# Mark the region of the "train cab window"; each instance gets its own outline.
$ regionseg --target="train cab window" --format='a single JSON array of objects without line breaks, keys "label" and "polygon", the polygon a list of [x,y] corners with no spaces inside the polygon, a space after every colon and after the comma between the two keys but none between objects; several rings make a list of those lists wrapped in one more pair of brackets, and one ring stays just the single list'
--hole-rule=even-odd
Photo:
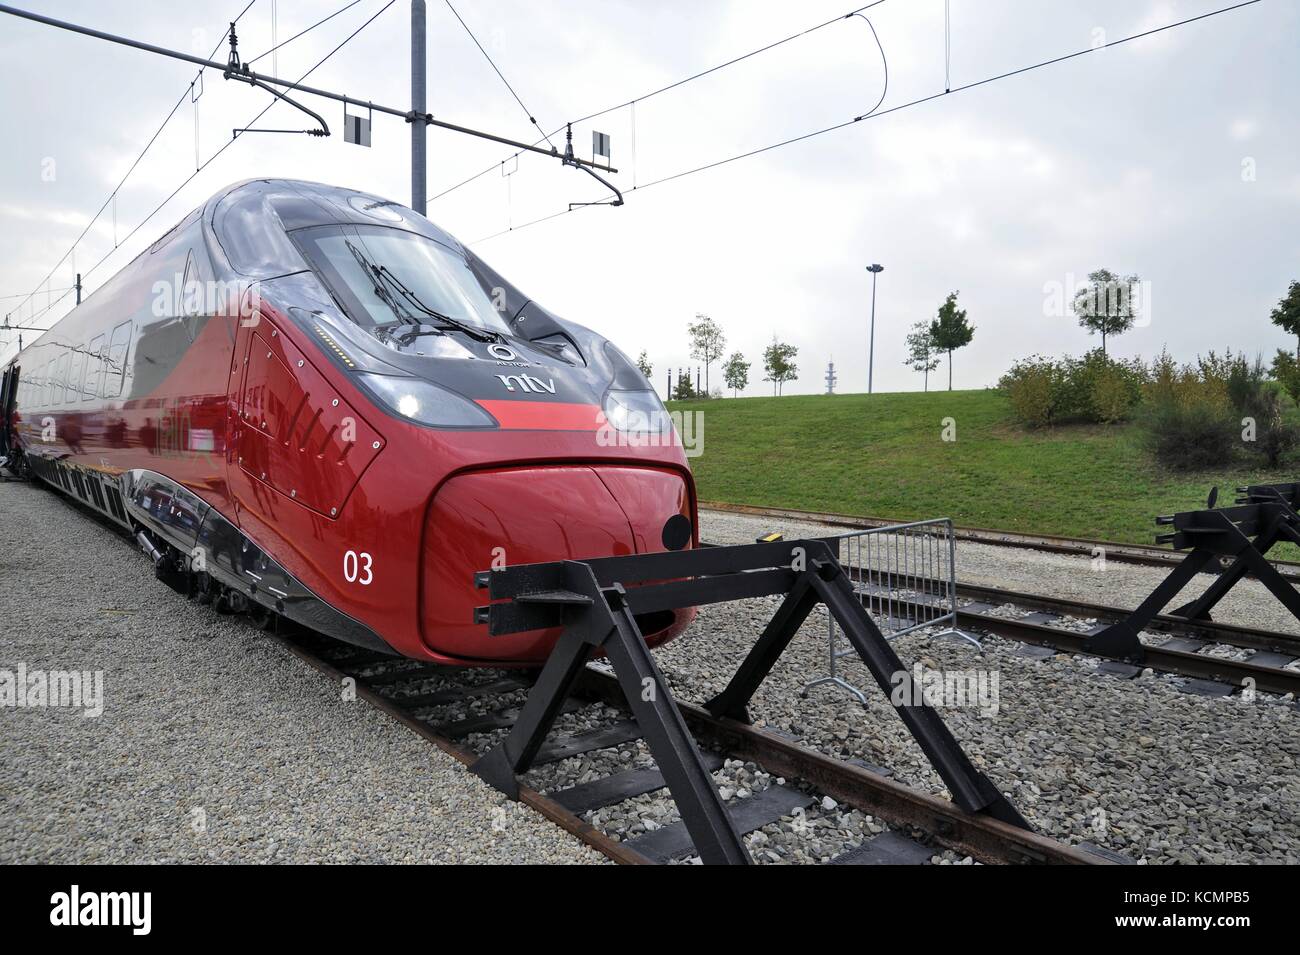
[{"label": "train cab window", "polygon": [[510,334],[510,329],[469,267],[463,254],[435,240],[394,227],[333,225],[298,229],[290,235],[353,320],[364,328],[374,328],[412,320],[438,323],[437,313],[487,332]]},{"label": "train cab window", "polygon": [[117,326],[113,331],[108,350],[104,386],[104,398],[116,397],[122,395],[127,366],[127,356],[133,322],[128,321]]},{"label": "train cab window", "polygon": [[65,393],[65,401],[70,403],[80,400],[82,383],[86,364],[86,353],[84,347],[78,347],[72,354],[69,375],[67,381]]},{"label": "train cab window", "polygon": [[90,344],[86,361],[87,367],[83,391],[83,400],[91,400],[100,396],[103,365],[103,357],[104,337],[101,333]]}]

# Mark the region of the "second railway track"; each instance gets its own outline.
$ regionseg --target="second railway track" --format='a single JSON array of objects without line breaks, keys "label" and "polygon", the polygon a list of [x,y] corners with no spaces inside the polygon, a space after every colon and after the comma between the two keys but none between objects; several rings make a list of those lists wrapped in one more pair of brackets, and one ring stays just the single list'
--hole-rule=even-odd
[{"label": "second railway track", "polygon": [[[1067,555],[1093,557],[1100,548],[1108,560],[1173,569],[1184,555],[1165,547],[1039,534],[1030,534],[987,528],[955,527],[956,539],[991,545]],[[835,513],[701,501],[699,509],[855,529],[880,528],[899,523],[893,519]],[[1300,584],[1300,562],[1272,560],[1272,565],[1287,580]]]},{"label": "second railway track", "polygon": [[[1249,687],[1258,691],[1300,697],[1300,635],[1159,614],[1145,630],[1172,635],[1163,645],[1144,640],[1145,659],[1142,664],[1155,670],[1222,684],[1234,690]],[[958,584],[957,594],[968,602],[958,607],[958,627],[1049,647],[1068,654],[1087,654],[1083,644],[1092,631],[1083,622],[1116,623],[1129,615],[1126,609],[983,586]],[[865,590],[861,595],[871,612],[916,617],[930,609],[923,591],[910,598],[888,598]],[[1019,618],[993,612],[1008,605],[1029,612]],[[1214,652],[1218,648],[1252,652],[1250,656],[1239,659]]]}]

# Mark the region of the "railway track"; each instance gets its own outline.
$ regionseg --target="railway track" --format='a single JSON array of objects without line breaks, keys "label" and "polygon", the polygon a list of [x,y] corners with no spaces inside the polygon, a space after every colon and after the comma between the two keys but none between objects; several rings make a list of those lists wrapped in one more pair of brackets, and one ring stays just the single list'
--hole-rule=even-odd
[{"label": "railway track", "polygon": [[[827,756],[769,730],[713,716],[700,707],[682,703],[681,710],[712,768],[734,760],[755,764],[778,781],[745,799],[734,798],[728,805],[739,829],[746,834],[789,817],[798,820],[826,797],[876,817],[891,827],[830,860],[833,864],[918,864],[945,848],[993,864],[1105,864],[1129,861],[1097,847],[1073,847],[983,816],[969,815],[948,801],[904,786],[878,771]],[[468,766],[491,747],[493,732],[511,727],[528,684],[526,674],[515,671],[465,671],[372,654],[302,632],[276,638],[331,680],[355,679],[358,695]],[[663,789],[663,779],[652,766],[619,770],[572,786],[542,792],[521,780],[520,800],[610,859],[621,864],[665,863],[689,858],[694,848],[680,821],[621,842],[585,817],[618,803]],[[617,714],[595,728],[550,739],[537,759],[538,766],[636,741],[640,736],[615,680],[594,664],[588,666],[565,710],[572,712],[599,705]],[[460,705],[472,702],[473,715],[454,715]]]},{"label": "railway track", "polygon": [[[1223,685],[1221,689],[1199,684],[1196,689],[1209,695],[1223,695],[1250,685],[1256,691],[1300,696],[1300,670],[1286,668],[1300,659],[1300,635],[1249,628],[1160,614],[1147,629],[1172,635],[1163,645],[1143,641],[1146,655],[1144,667]],[[1087,654],[1083,644],[1094,628],[1082,627],[1087,620],[1097,620],[1097,627],[1124,619],[1129,612],[1121,608],[1018,592],[991,587],[958,584],[958,597],[970,601],[958,607],[958,625],[962,630],[980,631],[1073,654]],[[892,599],[867,587],[860,594],[871,612],[917,619],[934,611],[923,588],[910,598]],[[1014,617],[992,612],[1008,605],[1027,612],[1026,616]],[[1221,655],[1224,649],[1253,651],[1243,660]],[[1118,674],[1136,674],[1119,666],[1111,668]]]},{"label": "railway track", "polygon": [[[1093,556],[1097,548],[1103,549],[1107,560],[1173,569],[1182,559],[1183,554],[1163,547],[1037,534],[1024,534],[1003,530],[968,527],[954,527],[956,539],[993,545],[1077,556]],[[700,501],[700,509],[858,529],[881,527],[899,523],[896,519],[848,515],[831,512],[818,512],[786,508],[770,508],[730,503]],[[1272,564],[1282,576],[1300,585],[1300,562],[1272,560]]]}]

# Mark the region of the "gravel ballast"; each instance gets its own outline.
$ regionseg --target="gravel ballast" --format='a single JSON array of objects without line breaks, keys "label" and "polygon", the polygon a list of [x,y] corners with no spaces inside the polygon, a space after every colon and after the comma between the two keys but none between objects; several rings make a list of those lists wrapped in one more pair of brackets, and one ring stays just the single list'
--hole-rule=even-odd
[{"label": "gravel ballast", "polygon": [[0,482],[0,671],[103,671],[103,713],[93,718],[72,707],[0,707],[0,863],[338,862],[594,863],[604,858],[524,806],[505,799],[452,759],[362,700],[344,701],[342,690],[243,620],[186,601],[155,580],[149,563],[128,542],[51,492],[24,484]]},{"label": "gravel ballast", "polygon": [[[943,717],[976,765],[993,779],[1037,830],[1068,843],[1092,842],[1141,863],[1300,862],[1300,713],[1291,699],[1264,694],[1205,697],[1182,692],[1186,679],[1143,671],[1130,680],[1097,675],[1098,658],[1059,654],[1039,660],[1022,655],[1020,643],[987,636],[983,650],[922,630],[892,643],[906,666],[949,671],[977,670],[998,678],[996,713],[974,706],[944,708]],[[856,659],[842,659],[842,676],[868,692],[867,709],[837,688],[820,686],[801,699],[803,683],[826,671],[826,613],[818,607],[760,690],[750,710],[755,719],[830,754],[891,768],[899,781],[935,793],[947,793],[885,699]],[[1134,605],[1164,576],[1161,570],[1109,561],[1103,572],[1093,572],[1090,560],[958,542],[959,579],[1029,592],[1076,597],[1113,605]],[[780,602],[775,597],[703,608],[690,632],[658,653],[660,664],[681,698],[699,703],[720,691]],[[842,529],[712,511],[701,513],[701,538],[718,543],[746,543],[769,531],[783,531],[788,538],[842,533]],[[1224,622],[1294,630],[1296,622],[1251,580],[1215,616]]]},{"label": "gravel ballast", "polygon": [[[450,758],[362,701],[349,701],[316,671],[239,618],[221,617],[166,590],[128,542],[46,490],[0,483],[0,669],[103,671],[103,714],[92,719],[71,707],[0,708],[5,770],[0,787],[0,862],[292,861],[297,862],[600,862],[601,857],[524,807],[501,798]],[[1199,696],[1184,691],[1187,680],[1146,670],[1126,678],[1099,675],[1097,658],[1059,654],[1032,658],[1018,642],[987,636],[981,649],[925,630],[893,642],[907,668],[979,674],[993,695],[942,712],[968,754],[1040,832],[1069,843],[1092,843],[1139,863],[1300,862],[1300,780],[1295,701],[1270,695]],[[835,687],[801,688],[826,670],[826,613],[818,607],[752,702],[756,721],[838,758],[886,768],[898,782],[946,796],[944,787],[862,666],[846,657],[840,675],[868,692],[867,708]],[[745,837],[755,861],[776,864],[823,862],[890,829],[887,823],[750,764],[729,759],[714,775],[731,803],[783,784],[809,793],[808,808]],[[1136,605],[1165,572],[1111,561],[1102,572],[1088,559],[958,542],[959,576],[966,581],[1117,605]],[[655,654],[675,694],[700,704],[722,689],[780,602],[766,598],[705,607],[686,635]],[[548,792],[654,762],[641,740],[536,767],[525,781]],[[663,789],[583,814],[617,839],[636,839],[679,818]],[[708,541],[741,544],[773,529],[794,536],[823,536],[843,529],[720,512],[703,512],[701,532]],[[1295,622],[1248,581],[1215,618],[1252,626],[1295,630]],[[498,698],[473,698],[424,712],[435,725],[522,703],[523,691]],[[617,709],[591,703],[560,715],[556,735],[595,730],[627,717]],[[394,697],[503,677],[500,671],[437,674],[390,690]],[[496,729],[462,741],[482,753],[505,734]],[[931,862],[960,865],[971,860],[934,846]]]}]

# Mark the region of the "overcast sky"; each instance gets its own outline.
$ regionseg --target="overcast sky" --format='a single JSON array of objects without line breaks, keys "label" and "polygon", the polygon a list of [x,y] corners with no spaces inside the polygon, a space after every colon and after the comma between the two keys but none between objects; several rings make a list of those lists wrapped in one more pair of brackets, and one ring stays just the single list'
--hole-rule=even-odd
[{"label": "overcast sky", "polygon": [[[1269,323],[1267,314],[1300,270],[1300,3],[1266,0],[1253,6],[857,123],[838,131],[647,189],[638,185],[853,118],[878,102],[884,77],[880,52],[862,18],[844,20],[678,88],[574,128],[578,152],[590,156],[592,127],[610,134],[625,207],[590,207],[502,235],[493,234],[604,195],[593,180],[546,157],[524,156],[429,204],[429,214],[546,307],[605,333],[631,355],[647,350],[661,389],[667,368],[689,364],[685,328],[697,311],[710,314],[754,365],[748,394],[763,394],[761,350],[775,335],[799,347],[800,378],[785,393],[822,391],[826,363],[834,358],[843,392],[866,390],[870,262],[881,262],[876,315],[876,390],[920,389],[921,378],[903,366],[905,333],[956,289],[977,333],[954,362],[957,388],[987,387],[1020,355],[1079,353],[1098,342],[1051,306],[1065,283],[1101,266],[1148,280],[1152,321],[1112,343],[1112,353],[1149,356],[1166,346],[1180,360],[1227,346],[1266,354],[1296,344]],[[409,127],[397,118],[375,117],[372,149],[343,143],[339,104],[305,98],[330,124],[335,136],[248,135],[237,140],[129,239],[125,237],[194,170],[265,106],[269,95],[209,72],[196,107],[186,92],[196,71],[184,64],[5,16],[0,19],[0,109],[6,131],[0,157],[0,296],[27,294],[70,247],[180,97],[183,104],[74,254],[82,273],[120,245],[85,281],[91,292],[168,227],[224,185],[249,177],[298,177],[354,187],[409,202]],[[546,131],[847,12],[847,2],[452,0]],[[1227,5],[1228,0],[951,0],[951,58],[945,65],[944,0],[887,0],[867,11],[888,59],[888,89],[881,111],[939,92],[995,75]],[[428,0],[430,110],[441,119],[532,141],[533,126],[443,1]],[[13,1],[41,13],[206,56],[247,0]],[[306,82],[403,109],[409,102],[409,2],[398,0]],[[343,0],[256,0],[237,28],[244,59],[258,54],[281,41],[347,3]],[[505,159],[509,149],[436,129],[430,131],[429,196]],[[295,80],[386,2],[366,0],[254,66]],[[307,117],[277,104],[260,125],[301,128]],[[34,303],[3,297],[0,310],[27,322]],[[71,258],[48,283],[56,290],[72,284]],[[65,312],[71,297],[36,324]]]}]

